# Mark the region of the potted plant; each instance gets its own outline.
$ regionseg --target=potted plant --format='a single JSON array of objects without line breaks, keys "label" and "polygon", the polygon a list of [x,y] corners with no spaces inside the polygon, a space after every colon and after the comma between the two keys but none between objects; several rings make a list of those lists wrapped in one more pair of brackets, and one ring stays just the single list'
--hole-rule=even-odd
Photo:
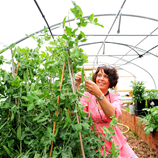
[{"label": "potted plant", "polygon": [[132,95],[132,100],[134,104],[135,102],[135,114],[138,115],[144,115],[145,113],[145,112],[141,110],[144,108],[145,108],[145,99],[144,95],[145,93],[145,89],[144,82],[142,81],[131,81],[131,85],[133,94]]},{"label": "potted plant", "polygon": [[138,122],[141,122],[141,124],[145,124],[145,126],[144,130],[146,135],[150,135],[148,134],[152,133],[152,137],[158,141],[158,106],[156,106],[152,108],[151,107],[143,109],[144,110],[148,111],[148,115],[139,120]]},{"label": "potted plant", "polygon": [[148,104],[152,105],[151,104],[154,106],[158,106],[158,90],[152,89],[151,90],[147,90],[146,93],[146,97],[148,101]]}]

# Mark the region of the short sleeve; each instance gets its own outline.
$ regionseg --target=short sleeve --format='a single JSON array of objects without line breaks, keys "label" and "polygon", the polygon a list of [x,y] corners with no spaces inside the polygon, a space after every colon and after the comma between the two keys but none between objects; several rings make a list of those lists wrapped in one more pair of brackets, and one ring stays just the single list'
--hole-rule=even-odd
[{"label": "short sleeve", "polygon": [[[88,112],[89,110],[89,101],[91,96],[90,93],[86,92],[83,93],[87,96],[89,96],[89,98],[84,96],[83,95],[80,99],[81,104],[84,106],[83,110],[84,112]],[[85,105],[86,105],[86,106],[85,107]]]},{"label": "short sleeve", "polygon": [[112,99],[110,100],[112,100],[111,104],[114,106],[115,110],[116,117],[120,117],[118,116],[122,115],[121,108],[122,101],[121,97],[119,93],[113,93],[112,95]]}]

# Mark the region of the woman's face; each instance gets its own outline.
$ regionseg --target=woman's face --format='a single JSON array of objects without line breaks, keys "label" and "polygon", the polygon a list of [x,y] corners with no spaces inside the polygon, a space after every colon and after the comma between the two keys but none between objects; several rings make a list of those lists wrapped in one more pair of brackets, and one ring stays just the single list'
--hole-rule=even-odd
[{"label": "woman's face", "polygon": [[97,75],[96,79],[96,83],[98,87],[102,90],[107,90],[108,89],[110,84],[108,75],[104,73],[104,70],[102,69],[100,69]]}]

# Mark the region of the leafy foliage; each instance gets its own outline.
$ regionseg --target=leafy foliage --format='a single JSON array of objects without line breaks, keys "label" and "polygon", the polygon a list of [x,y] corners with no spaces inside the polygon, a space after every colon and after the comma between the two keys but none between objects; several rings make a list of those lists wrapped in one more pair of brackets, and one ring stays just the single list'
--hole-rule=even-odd
[{"label": "leafy foliage", "polygon": [[147,90],[146,92],[147,96],[147,100],[148,99],[151,101],[155,99],[158,99],[158,90],[154,89],[150,89],[152,90]]},{"label": "leafy foliage", "polygon": [[152,108],[148,108],[142,109],[148,111],[148,115],[139,120],[140,123],[141,121],[141,123],[146,125],[146,127],[144,129],[146,135],[149,135],[151,131],[152,133],[154,130],[158,131],[158,106],[156,106]]},{"label": "leafy foliage", "polygon": [[133,99],[132,97],[133,102],[136,101],[140,102],[144,100],[145,98],[144,99],[145,89],[144,82],[142,81],[131,81],[131,86],[133,90],[132,89],[133,94],[132,95]]},{"label": "leafy foliage", "polygon": [[[88,22],[101,26],[95,18],[93,21],[93,14],[87,19],[82,18],[83,13],[80,7],[73,2],[74,6],[71,10],[72,12],[80,21],[77,28],[73,29],[65,26],[66,17],[63,21],[63,25],[66,33],[62,37],[58,37],[54,40],[51,39],[46,28],[44,30],[45,34],[44,37],[31,35],[33,39],[37,42],[37,47],[34,49],[17,47],[13,44],[9,47],[13,52],[12,57],[16,59],[14,63],[16,75],[1,69],[0,70],[0,99],[3,99],[0,104],[0,156],[15,158],[27,158],[31,157],[38,158],[45,158],[49,157],[50,148],[52,141],[54,141],[53,158],[64,157],[64,158],[71,157],[75,157],[77,158],[82,157],[80,147],[79,132],[81,131],[86,158],[101,157],[100,150],[104,141],[98,138],[98,133],[92,131],[89,127],[93,125],[91,117],[90,118],[86,117],[88,114],[83,111],[83,107],[77,99],[78,94],[83,94],[82,91],[76,94],[73,94],[70,80],[67,58],[71,59],[73,66],[73,72],[76,73],[82,70],[78,66],[81,66],[87,61],[88,56],[83,53],[83,49],[78,47],[78,42],[84,42],[86,39],[85,34],[81,31],[77,38],[75,34],[79,27],[85,27]],[[111,125],[107,131],[110,136],[114,136],[114,131],[111,126],[116,126],[115,118]],[[63,80],[62,89],[60,89],[60,83],[62,75],[62,68],[65,61],[65,71]],[[111,153],[111,157],[118,154],[118,150],[115,151],[115,146],[113,142]],[[0,64],[2,65],[8,62],[0,55]],[[40,51],[41,47],[47,42],[50,44],[45,46],[45,51]],[[52,132],[53,128],[53,124],[56,120],[56,129],[54,135]],[[80,116],[80,120],[79,124],[77,123],[76,112]],[[60,94],[60,102],[57,104],[57,99]],[[73,111],[74,115],[70,115]]]}]

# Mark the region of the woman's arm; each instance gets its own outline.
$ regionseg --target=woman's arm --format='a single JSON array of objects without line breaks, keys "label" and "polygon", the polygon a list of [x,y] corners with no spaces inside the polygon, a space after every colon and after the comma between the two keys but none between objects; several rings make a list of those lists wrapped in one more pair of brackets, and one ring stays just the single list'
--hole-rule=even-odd
[{"label": "woman's arm", "polygon": [[105,96],[104,97],[104,98],[100,100],[98,100],[99,103],[105,115],[109,118],[110,118],[110,117],[115,115],[115,109],[113,105],[109,102]]},{"label": "woman's arm", "polygon": [[[103,99],[99,100],[98,101],[103,111],[108,118],[110,118],[110,117],[115,115],[115,109],[113,105],[109,102],[105,96],[104,95]],[[98,98],[102,95],[104,94],[102,92],[97,85],[93,82],[89,80],[85,80],[85,86],[88,92],[91,93],[91,94],[96,96],[96,98]]]}]

